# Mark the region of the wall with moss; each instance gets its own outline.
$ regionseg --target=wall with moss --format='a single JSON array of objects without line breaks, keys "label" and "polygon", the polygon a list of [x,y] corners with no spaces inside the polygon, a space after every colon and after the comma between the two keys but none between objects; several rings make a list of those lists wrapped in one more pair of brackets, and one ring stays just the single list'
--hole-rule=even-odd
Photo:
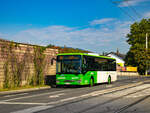
[{"label": "wall with moss", "polygon": [[52,59],[57,59],[56,58],[56,53],[57,55],[58,51],[57,49],[53,49],[40,46],[24,44],[12,42],[4,40],[0,40],[0,88],[5,88],[20,87],[26,85],[35,85],[33,86],[39,85],[43,85],[45,81],[44,80],[45,76],[48,75],[55,75],[56,71],[56,64],[55,60],[53,61],[55,62],[51,63]]}]

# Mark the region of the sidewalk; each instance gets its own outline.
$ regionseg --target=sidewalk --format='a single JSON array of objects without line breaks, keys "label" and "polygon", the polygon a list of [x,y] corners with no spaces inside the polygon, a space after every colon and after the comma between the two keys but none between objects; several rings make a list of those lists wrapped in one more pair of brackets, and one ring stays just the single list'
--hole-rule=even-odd
[{"label": "sidewalk", "polygon": [[52,88],[49,86],[44,86],[46,87],[41,87],[31,88],[21,89],[8,91],[2,91],[1,90],[0,95],[4,95],[7,94],[5,95],[10,94],[14,94],[18,93],[27,92],[39,90],[44,89],[42,90]]}]

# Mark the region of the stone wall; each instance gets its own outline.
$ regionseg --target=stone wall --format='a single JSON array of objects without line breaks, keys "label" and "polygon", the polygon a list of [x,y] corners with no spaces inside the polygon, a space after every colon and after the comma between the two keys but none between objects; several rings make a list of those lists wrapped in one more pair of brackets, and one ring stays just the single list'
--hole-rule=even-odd
[{"label": "stone wall", "polygon": [[[56,55],[58,52],[58,50],[57,49],[53,49],[47,48],[40,46],[25,44],[12,42],[10,41],[0,39],[0,88],[3,88],[5,82],[11,83],[11,81],[14,81],[18,79],[21,81],[21,85],[24,85],[29,84],[30,79],[31,81],[32,76],[34,76],[36,72],[34,71],[38,70],[43,69],[42,72],[45,75],[55,75],[56,71],[56,61],[53,59],[56,59]],[[18,82],[14,82],[12,83],[16,83]],[[37,68],[37,69],[35,68],[36,66]],[[43,67],[45,68],[42,68]]]}]

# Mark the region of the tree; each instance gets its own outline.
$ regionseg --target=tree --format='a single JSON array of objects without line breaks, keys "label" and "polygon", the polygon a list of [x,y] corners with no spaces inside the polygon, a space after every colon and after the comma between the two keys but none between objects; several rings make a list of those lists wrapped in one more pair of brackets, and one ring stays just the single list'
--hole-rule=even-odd
[{"label": "tree", "polygon": [[126,65],[135,66],[139,67],[138,68],[138,72],[141,74],[144,74],[145,70],[150,66],[150,48],[149,50],[148,48],[146,52],[146,33],[148,34],[148,47],[150,47],[150,19],[143,19],[139,22],[136,22],[130,26],[130,32],[131,33],[127,34],[127,38],[128,38],[127,42],[130,46],[130,48],[127,54],[125,59],[126,63]]}]

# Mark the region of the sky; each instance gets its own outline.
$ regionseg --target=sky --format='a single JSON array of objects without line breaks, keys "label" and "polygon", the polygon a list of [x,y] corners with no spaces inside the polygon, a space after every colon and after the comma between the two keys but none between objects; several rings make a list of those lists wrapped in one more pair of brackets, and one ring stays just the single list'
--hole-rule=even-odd
[{"label": "sky", "polygon": [[130,47],[126,41],[127,40],[126,36],[130,31],[130,25],[135,22],[139,22],[143,18],[150,18],[150,0],[0,0],[0,38],[9,40],[17,42],[33,44],[47,46],[45,45],[52,44],[58,46],[65,46],[69,47],[78,48],[91,51],[97,53],[117,51],[117,47],[121,53],[127,53]]}]

